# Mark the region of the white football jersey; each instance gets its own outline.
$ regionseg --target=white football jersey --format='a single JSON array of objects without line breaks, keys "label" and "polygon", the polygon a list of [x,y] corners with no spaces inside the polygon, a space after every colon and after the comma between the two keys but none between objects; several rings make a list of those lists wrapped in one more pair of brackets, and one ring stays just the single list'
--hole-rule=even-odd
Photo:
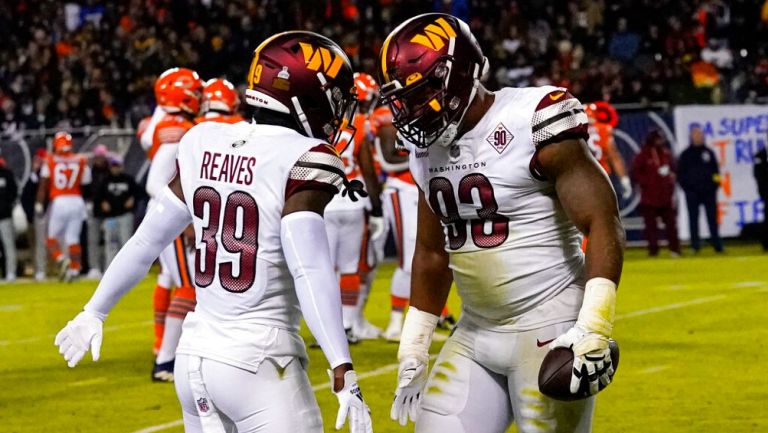
[{"label": "white football jersey", "polygon": [[184,196],[193,219],[196,240],[195,279],[198,306],[186,318],[177,352],[206,357],[254,371],[266,356],[285,364],[296,356],[306,358],[304,343],[298,335],[301,315],[292,277],[286,265],[281,244],[280,229],[284,203],[290,195],[303,190],[323,190],[335,193],[342,184],[342,163],[332,147],[283,127],[242,122],[235,124],[204,122],[191,129],[183,138],[179,147],[178,164]]},{"label": "white football jersey", "polygon": [[446,237],[446,249],[450,256],[450,263],[466,317],[480,325],[509,330],[530,329],[575,318],[580,302],[575,300],[554,310],[544,308],[547,317],[531,321],[531,315],[520,316],[527,312],[541,307],[566,289],[583,285],[584,256],[580,248],[582,236],[563,210],[552,183],[536,173],[535,154],[538,148],[568,138],[586,138],[587,118],[580,103],[564,89],[548,86],[536,88],[506,88],[496,92],[493,104],[477,125],[449,147],[434,145],[424,150],[408,143],[410,170],[435,214],[441,218]]}]

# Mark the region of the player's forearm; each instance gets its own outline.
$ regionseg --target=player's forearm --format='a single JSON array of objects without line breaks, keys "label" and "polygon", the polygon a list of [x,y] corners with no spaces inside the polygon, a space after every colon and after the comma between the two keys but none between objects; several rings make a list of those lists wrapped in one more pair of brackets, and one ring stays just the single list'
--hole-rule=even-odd
[{"label": "player's forearm", "polygon": [[411,289],[410,304],[422,311],[434,314],[439,316],[447,300],[453,280],[453,275],[448,266],[448,255],[443,251],[431,251],[421,247],[417,244],[412,264]]},{"label": "player's forearm", "polygon": [[623,257],[625,242],[625,232],[618,215],[606,215],[598,219],[593,220],[589,225],[586,253],[586,278],[590,279],[599,277],[609,279],[618,285],[623,265]]},{"label": "player's forearm", "polygon": [[158,196],[156,204],[145,217],[134,235],[119,252],[108,268],[95,292],[83,309],[97,315],[103,320],[118,301],[146,275],[152,265],[164,248],[172,242],[192,220],[187,207],[168,189]]},{"label": "player's forearm", "polygon": [[363,143],[360,154],[360,166],[374,214],[380,217],[382,208],[381,199],[381,186],[375,170],[374,164],[370,143],[366,141]]},{"label": "player's forearm", "polygon": [[309,329],[320,345],[331,367],[335,369],[346,364],[352,364],[342,320],[340,292],[336,275],[330,260],[330,254],[324,221],[318,213],[307,211],[298,211],[284,216],[281,222],[281,240],[287,265],[293,277],[297,296],[302,313]]}]

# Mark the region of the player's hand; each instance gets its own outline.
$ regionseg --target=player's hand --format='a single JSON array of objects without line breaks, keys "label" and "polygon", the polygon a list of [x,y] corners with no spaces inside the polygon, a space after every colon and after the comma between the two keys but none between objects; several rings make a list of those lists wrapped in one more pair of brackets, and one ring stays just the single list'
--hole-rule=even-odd
[{"label": "player's hand", "polygon": [[589,385],[589,395],[593,395],[610,383],[614,374],[614,369],[612,363],[608,337],[595,332],[587,331],[577,324],[553,341],[548,348],[553,349],[559,347],[571,348],[574,353],[574,360],[570,386],[570,392],[574,394],[578,393],[582,382],[585,378]]},{"label": "player's hand", "polygon": [[[334,390],[334,393],[337,397],[339,401],[339,408],[335,426],[336,430],[341,430],[348,418],[349,420],[349,429],[351,433],[372,433],[372,423],[370,415],[370,409],[364,401],[362,394],[357,383],[357,376],[354,370],[349,370],[344,373],[343,380],[343,386],[338,392]],[[328,372],[331,382],[332,390],[334,386],[334,377],[333,372],[329,370]]]},{"label": "player's hand", "polygon": [[67,324],[55,337],[55,345],[59,347],[59,353],[62,354],[70,368],[74,368],[90,348],[93,361],[98,361],[100,355],[100,351],[103,335],[103,321],[93,313],[87,311],[83,311]]},{"label": "player's hand", "polygon": [[428,365],[414,358],[405,358],[400,364],[398,378],[398,386],[395,393],[395,397],[392,405],[390,415],[391,419],[399,422],[401,426],[406,426],[409,418],[412,421],[416,421],[420,412],[420,402],[428,377]]},{"label": "player's hand", "polygon": [[368,222],[370,235],[371,240],[378,240],[384,235],[386,226],[385,223],[384,218],[380,216],[369,216]]}]

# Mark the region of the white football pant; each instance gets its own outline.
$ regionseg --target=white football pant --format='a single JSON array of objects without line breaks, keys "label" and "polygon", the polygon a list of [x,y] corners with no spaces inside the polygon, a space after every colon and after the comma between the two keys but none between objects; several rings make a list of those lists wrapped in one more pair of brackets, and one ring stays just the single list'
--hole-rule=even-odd
[{"label": "white football pant", "polygon": [[398,255],[398,266],[393,274],[390,291],[393,296],[409,299],[410,295],[411,266],[415,249],[417,221],[418,197],[418,187],[399,182],[394,186],[387,185],[383,194],[383,200],[384,214],[388,221],[388,226],[393,232]]},{"label": "white football pant", "polygon": [[182,407],[185,433],[203,433],[203,423],[219,422],[211,419],[211,411],[215,411],[223,427],[220,431],[243,433],[272,433],[276,432],[307,433],[323,433],[320,410],[306,372],[298,358],[294,359],[283,370],[266,358],[255,373],[202,357],[198,377],[202,379],[205,396],[195,391],[195,356],[178,354],[175,364],[175,388]]},{"label": "white football pant", "polygon": [[86,217],[86,210],[84,201],[81,196],[67,195],[54,198],[50,206],[50,215],[48,225],[48,237],[58,239],[66,247],[80,243],[80,236],[82,229],[83,222]]}]

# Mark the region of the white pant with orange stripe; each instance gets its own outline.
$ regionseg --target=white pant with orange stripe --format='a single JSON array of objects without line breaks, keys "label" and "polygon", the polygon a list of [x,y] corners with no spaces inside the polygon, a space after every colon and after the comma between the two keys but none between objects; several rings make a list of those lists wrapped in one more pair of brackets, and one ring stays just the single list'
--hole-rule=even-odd
[{"label": "white pant with orange stripe", "polygon": [[417,228],[418,188],[414,185],[395,179],[389,179],[383,193],[384,214],[388,221],[388,225],[393,232],[398,255],[398,267],[393,276],[391,289],[392,295],[403,298],[410,298],[410,281],[411,265],[415,248]]},{"label": "white pant with orange stripe", "polygon": [[194,261],[189,259],[191,255],[184,238],[181,236],[174,240],[174,242],[164,249],[159,257],[161,268],[161,272],[169,276],[173,286],[178,287],[194,287],[194,278],[193,270],[190,266]]}]

